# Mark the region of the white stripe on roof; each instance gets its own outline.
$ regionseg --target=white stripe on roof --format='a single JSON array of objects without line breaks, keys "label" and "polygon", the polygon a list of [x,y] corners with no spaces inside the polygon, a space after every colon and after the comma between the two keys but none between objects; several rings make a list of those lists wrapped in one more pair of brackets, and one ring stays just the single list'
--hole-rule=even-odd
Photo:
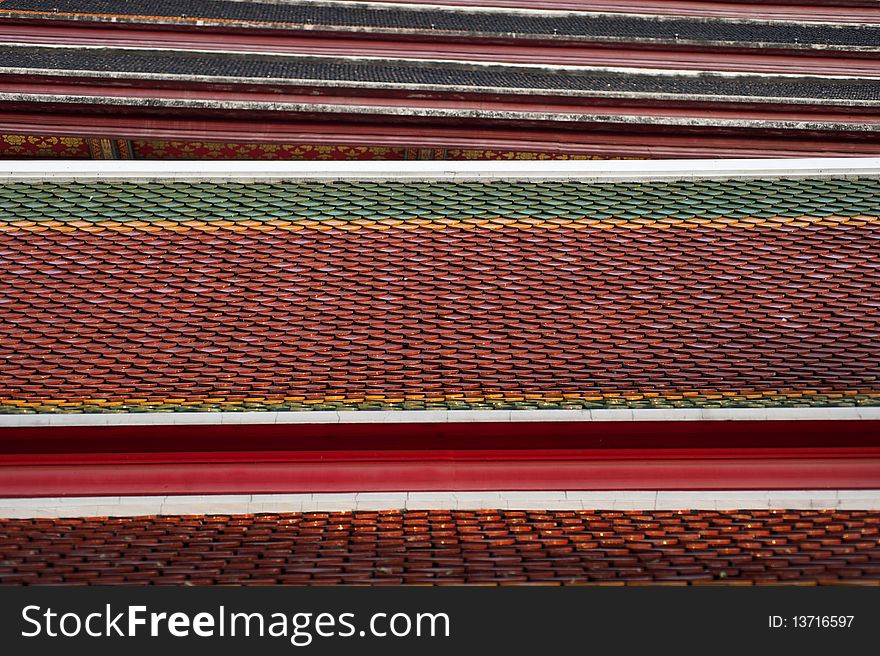
[{"label": "white stripe on roof", "polygon": [[142,161],[12,160],[0,161],[0,181],[85,180],[117,180],[140,181],[184,180],[198,181],[299,180],[440,180],[457,181],[480,180],[575,180],[590,182],[779,178],[880,177],[880,157],[850,158],[639,160],[452,161],[329,161],[325,162],[253,161]]},{"label": "white stripe on roof", "polygon": [[880,490],[831,490],[632,491],[551,491],[397,492],[291,494],[134,496],[22,498],[0,498],[0,518],[46,518],[102,516],[127,517],[148,515],[251,514],[267,513],[401,510],[470,510],[493,509],[528,510],[713,510],[791,509],[880,510]]},{"label": "white stripe on roof", "polygon": [[0,415],[0,428],[64,426],[138,426],[308,424],[415,423],[527,422],[680,421],[771,421],[880,420],[880,407],[806,407],[802,408],[694,408],[670,409],[499,410],[305,411],[203,412],[13,414]]}]

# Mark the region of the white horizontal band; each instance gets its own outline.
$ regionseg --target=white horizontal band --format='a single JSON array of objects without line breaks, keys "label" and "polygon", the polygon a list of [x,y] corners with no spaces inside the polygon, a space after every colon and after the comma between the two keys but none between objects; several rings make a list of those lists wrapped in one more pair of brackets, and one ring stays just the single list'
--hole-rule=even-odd
[{"label": "white horizontal band", "polygon": [[20,427],[73,426],[136,426],[225,425],[409,423],[534,422],[550,422],[571,421],[578,422],[689,421],[880,420],[880,407],[860,407],[746,408],[618,409],[502,410],[434,410],[348,411],[268,411],[103,413],[13,414],[0,415],[0,428]]},{"label": "white horizontal band", "polygon": [[150,515],[237,514],[403,510],[477,510],[485,509],[530,510],[703,510],[791,509],[880,510],[880,490],[785,490],[751,491],[734,490],[730,491],[492,491],[470,492],[405,492],[160,496],[16,498],[0,499],[0,517],[13,518],[95,517],[102,516],[125,517]]},{"label": "white horizontal band", "polygon": [[590,182],[764,178],[880,176],[880,157],[861,157],[854,158],[740,159],[655,160],[553,160],[531,161],[353,161],[304,162],[272,161],[142,161],[12,160],[0,161],[0,180],[118,180],[141,181],[186,180],[222,181],[227,180],[440,180],[458,181],[481,180],[575,180]]}]

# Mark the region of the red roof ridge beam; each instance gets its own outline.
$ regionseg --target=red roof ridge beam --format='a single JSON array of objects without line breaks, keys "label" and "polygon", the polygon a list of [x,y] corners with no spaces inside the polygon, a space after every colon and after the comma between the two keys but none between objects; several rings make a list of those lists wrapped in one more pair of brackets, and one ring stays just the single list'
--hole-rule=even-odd
[{"label": "red roof ridge beam", "polygon": [[633,448],[614,457],[600,459],[581,455],[562,457],[536,451],[514,460],[501,452],[471,460],[449,450],[440,454],[425,451],[404,461],[386,457],[340,459],[327,452],[314,452],[311,460],[293,458],[259,459],[254,454],[242,453],[237,460],[217,458],[206,452],[199,459],[179,457],[141,461],[124,452],[115,458],[72,459],[66,463],[44,463],[37,460],[0,465],[0,497],[40,497],[146,495],[169,494],[260,494],[453,491],[460,492],[507,490],[749,490],[834,489],[875,490],[880,486],[880,449],[787,452],[762,449],[745,450],[737,454],[718,453],[709,449],[649,454]]},{"label": "red roof ridge beam", "polygon": [[[107,413],[40,413],[0,414],[0,463],[17,463],[28,454],[112,453],[116,446],[129,453],[257,452],[330,451],[342,453],[419,450],[484,452],[505,451],[511,456],[537,449],[569,453],[611,449],[640,449],[661,452],[667,449],[713,448],[718,449],[851,449],[880,449],[880,406],[843,407],[680,408],[670,409],[422,410],[361,410],[165,412]],[[416,448],[406,436],[418,432],[420,442]]]},{"label": "red roof ridge beam", "polygon": [[[565,34],[558,31],[495,31],[487,30],[423,28],[416,26],[393,27],[347,24],[343,21],[322,23],[310,22],[277,22],[189,16],[67,13],[54,11],[20,11],[5,3],[0,5],[0,18],[24,24],[42,24],[48,22],[63,24],[113,24],[116,29],[143,26],[180,30],[196,27],[201,31],[266,33],[310,35],[316,38],[345,35],[357,39],[392,38],[403,41],[424,41],[447,42],[482,41],[487,43],[510,44],[525,48],[535,45],[554,45],[591,44],[614,48],[623,45],[645,49],[660,47],[678,50],[705,50],[722,49],[729,52],[753,52],[759,50],[764,53],[808,52],[812,55],[846,52],[868,56],[877,51],[876,44],[824,43],[811,41],[807,35],[788,41],[754,38],[731,39],[721,38],[685,38],[676,31],[667,36],[654,36],[615,34]],[[381,10],[411,9],[417,15],[432,11],[442,14],[498,15],[543,18],[627,19],[646,22],[648,26],[684,20],[688,17],[611,12],[569,11],[515,8],[409,5],[322,0],[318,2],[300,2],[304,5],[342,7],[361,6]],[[737,17],[693,19],[702,24],[783,27],[802,27],[807,30],[825,28],[831,30],[869,30],[880,26],[880,22],[827,20],[802,22],[789,20],[743,19],[741,15]]]}]

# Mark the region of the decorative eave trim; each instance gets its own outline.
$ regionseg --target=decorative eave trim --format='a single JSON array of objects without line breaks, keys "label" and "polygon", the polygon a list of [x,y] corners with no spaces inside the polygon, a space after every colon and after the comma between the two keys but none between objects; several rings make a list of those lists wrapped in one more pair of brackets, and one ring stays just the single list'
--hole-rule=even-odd
[{"label": "decorative eave trim", "polygon": [[[357,105],[310,102],[264,101],[187,98],[161,96],[152,91],[150,96],[83,95],[34,93],[0,92],[0,103],[59,105],[65,108],[78,105],[101,107],[121,107],[146,111],[215,111],[219,113],[248,112],[287,113],[291,115],[326,115],[334,118],[359,116],[378,118],[387,121],[392,117],[477,120],[498,122],[511,121],[545,122],[550,124],[575,123],[584,125],[601,124],[624,126],[664,126],[681,128],[738,129],[880,133],[880,122],[869,120],[843,113],[835,116],[835,120],[792,120],[763,117],[727,118],[632,113],[632,108],[624,108],[625,113],[595,113],[563,111],[527,111],[495,109],[471,109],[430,106],[406,106],[367,104],[376,102],[373,98],[357,99],[364,104]],[[45,125],[45,114],[40,114],[40,125]]]},{"label": "decorative eave trim", "polygon": [[457,492],[453,491],[356,493],[123,496],[0,498],[0,517],[28,519],[102,516],[129,517],[150,515],[167,516],[186,514],[238,514],[446,509],[453,510],[507,509],[514,510],[681,510],[741,510],[750,509],[773,510],[880,510],[880,490],[754,490],[682,491],[678,490],[614,491],[502,491]]},{"label": "decorative eave trim", "polygon": [[0,428],[36,427],[111,426],[256,425],[279,424],[410,424],[554,422],[759,421],[831,421],[880,420],[880,407],[817,407],[813,408],[709,408],[653,409],[509,410],[342,411],[216,412],[53,414],[20,414],[0,415]]},{"label": "decorative eave trim", "polygon": [[864,158],[637,160],[467,161],[358,161],[298,162],[276,161],[120,161],[10,160],[0,162],[0,181],[179,181],[326,180],[422,180],[426,181],[513,180],[576,180],[590,183],[632,181],[861,177],[880,177],[880,157]]}]

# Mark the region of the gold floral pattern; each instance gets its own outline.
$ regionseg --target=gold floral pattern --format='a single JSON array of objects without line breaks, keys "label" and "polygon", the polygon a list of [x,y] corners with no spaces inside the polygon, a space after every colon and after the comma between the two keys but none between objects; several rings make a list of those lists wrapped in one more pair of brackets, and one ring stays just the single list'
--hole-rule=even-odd
[{"label": "gold floral pattern", "polygon": [[324,160],[548,160],[571,159],[623,159],[618,157],[522,151],[446,148],[415,148],[372,146],[327,145],[253,144],[206,142],[135,140],[132,144],[134,156],[139,159],[163,160],[168,159],[269,160],[319,161]]},{"label": "gold floral pattern", "polygon": [[437,159],[456,160],[605,160],[628,159],[640,159],[627,157],[558,153],[526,151],[482,150],[466,149],[446,149],[445,157]]},{"label": "gold floral pattern", "polygon": [[62,158],[89,158],[90,154],[88,145],[85,139],[76,137],[46,136],[11,134],[0,135],[0,158],[16,158],[39,157]]},{"label": "gold floral pattern", "polygon": [[487,149],[398,147],[375,146],[294,144],[240,143],[170,140],[129,140],[110,138],[89,138],[8,134],[0,136],[0,158],[38,157],[65,158],[171,160],[275,160],[298,161],[411,160],[553,160],[632,159],[610,155],[589,155],[552,152],[514,151]]},{"label": "gold floral pattern", "polygon": [[292,160],[296,161],[325,160],[400,160],[405,159],[406,148],[335,145],[248,144],[209,142],[158,141],[136,140],[132,142],[134,156],[139,159],[157,160],[192,159],[223,160]]}]

